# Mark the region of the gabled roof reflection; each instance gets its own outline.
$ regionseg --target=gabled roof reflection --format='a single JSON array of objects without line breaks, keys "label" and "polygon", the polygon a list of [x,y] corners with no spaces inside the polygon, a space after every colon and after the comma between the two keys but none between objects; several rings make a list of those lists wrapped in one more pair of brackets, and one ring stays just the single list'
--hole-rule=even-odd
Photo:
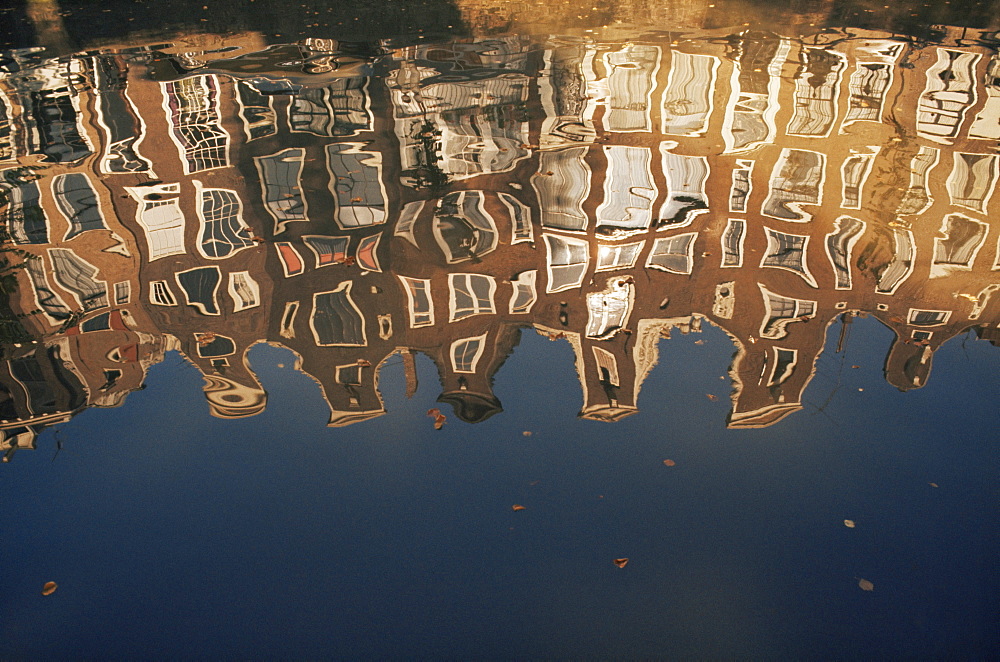
[{"label": "gabled roof reflection", "polygon": [[172,57],[172,74],[160,54],[141,51],[45,61],[0,78],[0,212],[11,246],[24,261],[10,305],[40,342],[9,350],[0,374],[4,447],[29,446],[36,430],[89,406],[118,406],[166,351],[178,350],[204,374],[209,411],[228,419],[262,412],[268,400],[245,356],[259,341],[287,346],[322,390],[335,428],[384,414],[377,372],[390,356],[402,355],[410,396],[416,387],[415,353],[425,353],[438,366],[441,396],[463,421],[479,422],[504,410],[491,382],[526,330],[571,346],[582,392],[581,418],[612,422],[637,412],[643,382],[658,360],[658,345],[673,333],[698,333],[705,323],[720,327],[734,342],[730,427],[771,426],[799,409],[830,324],[873,315],[896,332],[885,363],[886,380],[904,391],[927,383],[935,348],[969,327],[995,343],[1000,314],[996,225],[1000,163],[988,144],[997,103],[996,54],[982,45],[949,37],[940,45],[924,45],[862,31],[847,37],[818,32],[807,44],[768,32],[710,33],[681,42],[655,36],[628,41],[554,36],[469,39],[386,50],[309,40],[226,58]]}]

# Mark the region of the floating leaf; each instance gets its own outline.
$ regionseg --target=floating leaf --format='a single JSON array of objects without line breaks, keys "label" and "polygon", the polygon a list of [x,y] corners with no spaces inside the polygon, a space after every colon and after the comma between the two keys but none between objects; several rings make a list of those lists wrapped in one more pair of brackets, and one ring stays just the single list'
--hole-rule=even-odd
[{"label": "floating leaf", "polygon": [[856,525],[854,521],[849,519],[845,519],[844,521],[844,525],[849,528],[855,528]]},{"label": "floating leaf", "polygon": [[939,487],[938,484],[934,483],[935,482],[931,482],[928,484],[932,487],[937,488]]},{"label": "floating leaf", "polygon": [[669,467],[675,466],[676,462],[671,459],[665,459],[664,461],[663,459],[663,464]]},{"label": "floating leaf", "polygon": [[522,434],[524,437],[528,437],[532,436],[532,431],[526,430],[522,432]]},{"label": "floating leaf", "polygon": [[706,394],[706,396],[709,400],[714,401],[718,400],[717,396],[716,396],[712,394]]},{"label": "floating leaf", "polygon": [[852,365],[851,368],[854,369],[859,369],[860,367],[860,365]]},{"label": "floating leaf", "polygon": [[516,504],[512,506],[512,510],[515,511],[520,511],[526,509],[526,507],[522,505]]},{"label": "floating leaf", "polygon": [[626,558],[617,558],[612,562],[619,568],[624,568],[630,559]]},{"label": "floating leaf", "polygon": [[441,414],[440,410],[436,408],[433,408],[428,410],[426,415],[430,417],[434,418],[434,428],[437,430],[443,429],[442,428],[447,419],[446,415]]},{"label": "floating leaf", "polygon": [[704,340],[700,339],[696,341],[693,343],[697,345],[702,345],[704,344]]},{"label": "floating leaf", "polygon": [[864,579],[859,579],[858,585],[862,590],[867,591],[873,591],[875,585],[871,581]]},{"label": "floating leaf", "polygon": [[57,584],[51,581],[44,584],[42,591],[42,595],[45,596],[51,595],[57,588]]}]

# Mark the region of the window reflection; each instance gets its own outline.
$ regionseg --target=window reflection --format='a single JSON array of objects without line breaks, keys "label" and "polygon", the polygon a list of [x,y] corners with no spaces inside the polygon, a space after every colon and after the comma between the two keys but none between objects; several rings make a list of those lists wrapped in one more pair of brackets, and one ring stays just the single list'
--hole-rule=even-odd
[{"label": "window reflection", "polygon": [[[440,368],[441,396],[464,421],[480,421],[503,409],[490,384],[524,331],[532,329],[572,351],[584,401],[579,416],[608,422],[636,412],[643,382],[658,361],[658,344],[673,334],[697,334],[705,324],[719,326],[733,341],[731,427],[771,426],[798,409],[831,324],[871,315],[894,331],[885,369],[888,382],[907,390],[927,383],[933,350],[965,329],[997,342],[1000,241],[995,238],[1000,160],[990,149],[997,117],[997,55],[970,39],[927,45],[872,31],[840,40],[824,33],[804,45],[776,33],[727,31],[725,38],[471,37],[457,42],[384,47],[384,58],[338,73],[338,44],[270,48],[270,56],[301,55],[277,74],[219,63],[214,53],[192,51],[171,61],[195,69],[163,74],[145,51],[19,63],[26,71],[0,76],[0,216],[9,239],[11,309],[40,342],[38,350],[20,346],[0,374],[0,431],[25,428],[23,419],[73,415],[66,403],[119,404],[166,351],[179,351],[202,371],[209,411],[228,418],[258,413],[267,400],[245,357],[255,342],[280,343],[296,353],[296,366],[321,385],[333,427],[359,423],[385,412],[378,387],[379,367],[399,352],[410,396],[417,389],[414,355],[424,353]],[[24,395],[16,406],[2,399],[3,389]],[[61,347],[58,365],[40,347]]]}]

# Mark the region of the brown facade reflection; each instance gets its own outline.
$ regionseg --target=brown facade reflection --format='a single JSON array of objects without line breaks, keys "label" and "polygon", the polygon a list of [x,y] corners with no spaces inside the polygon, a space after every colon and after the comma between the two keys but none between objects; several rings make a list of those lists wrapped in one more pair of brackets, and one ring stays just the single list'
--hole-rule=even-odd
[{"label": "brown facade reflection", "polygon": [[711,34],[682,41],[500,38],[411,47],[372,55],[323,39],[281,48],[286,75],[251,73],[258,42],[247,36],[237,59],[166,48],[18,64],[0,83],[0,176],[7,201],[4,220],[14,246],[29,253],[13,305],[41,341],[11,350],[4,374],[8,447],[23,433],[89,406],[117,406],[165,351],[178,350],[205,374],[205,395],[214,416],[244,417],[263,411],[267,398],[245,356],[260,341],[289,347],[323,390],[335,427],[383,414],[377,371],[389,357],[401,354],[414,390],[413,355],[428,354],[439,368],[441,396],[464,421],[478,422],[502,410],[491,381],[526,329],[571,344],[583,394],[582,417],[612,422],[637,411],[642,382],[656,365],[659,340],[713,324],[733,340],[731,427],[766,427],[798,409],[832,321],[873,315],[897,334],[884,366],[887,380],[904,391],[927,383],[935,348],[967,328],[996,343],[1000,260],[996,232],[1000,100],[995,52],[966,39],[922,47],[883,34],[855,32],[792,40],[771,33]]}]

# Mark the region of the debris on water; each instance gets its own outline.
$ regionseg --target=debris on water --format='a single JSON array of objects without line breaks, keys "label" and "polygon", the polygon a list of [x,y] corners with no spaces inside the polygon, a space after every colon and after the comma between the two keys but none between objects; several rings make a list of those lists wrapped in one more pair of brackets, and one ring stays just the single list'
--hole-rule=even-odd
[{"label": "debris on water", "polygon": [[704,340],[702,339],[700,339],[696,341],[693,343],[697,345],[702,345],[704,344]]},{"label": "debris on water", "polygon": [[617,558],[612,562],[619,568],[624,568],[627,564],[629,560],[628,558]]},{"label": "debris on water", "polygon": [[939,486],[938,484],[934,482],[930,482],[929,485],[934,488],[938,488]]},{"label": "debris on water", "polygon": [[854,521],[849,519],[845,519],[844,521],[844,525],[849,528],[855,528],[856,525]]},{"label": "debris on water", "polygon": [[524,437],[528,437],[532,436],[532,431],[528,430],[526,430],[522,432],[522,434]]},{"label": "debris on water", "polygon": [[516,504],[512,506],[512,510],[515,511],[520,511],[526,509],[526,507],[522,505]]},{"label": "debris on water", "polygon": [[706,396],[709,400],[714,401],[715,401],[719,398],[718,397],[712,394],[706,394]]},{"label": "debris on water", "polygon": [[870,581],[862,578],[858,580],[858,585],[862,590],[867,591],[873,591],[875,585]]},{"label": "debris on water", "polygon": [[663,459],[663,464],[669,467],[672,467],[676,465],[675,461],[671,459],[665,459],[664,461]]},{"label": "debris on water", "polygon": [[851,368],[854,369],[859,369],[860,367],[860,365],[852,365]]},{"label": "debris on water", "polygon": [[46,596],[50,595],[55,592],[57,588],[57,584],[51,581],[44,584],[42,591],[42,595]]},{"label": "debris on water", "polygon": [[443,426],[447,419],[445,415],[441,414],[440,410],[436,408],[432,408],[427,411],[426,415],[434,418],[434,428],[437,430],[441,430]]}]

